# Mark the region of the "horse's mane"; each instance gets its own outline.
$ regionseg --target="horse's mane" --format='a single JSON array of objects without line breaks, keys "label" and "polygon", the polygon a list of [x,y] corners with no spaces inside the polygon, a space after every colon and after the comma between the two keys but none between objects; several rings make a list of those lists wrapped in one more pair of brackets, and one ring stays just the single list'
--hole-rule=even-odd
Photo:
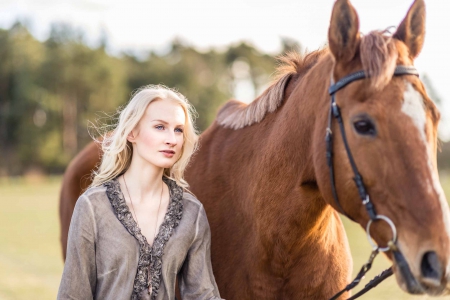
[{"label": "horse's mane", "polygon": [[264,118],[267,113],[274,112],[281,104],[284,97],[284,91],[287,84],[293,75],[304,73],[316,64],[318,60],[326,51],[326,49],[322,49],[307,54],[303,56],[297,52],[289,52],[284,55],[277,58],[279,63],[276,73],[277,75],[273,83],[257,98],[248,105],[239,101],[229,101],[220,110],[217,117],[217,122],[222,126],[227,128],[238,129],[258,123]]},{"label": "horse's mane", "polygon": [[[278,58],[279,64],[276,72],[277,76],[271,86],[266,89],[259,97],[249,104],[234,100],[228,102],[222,107],[218,113],[217,120],[218,124],[226,128],[239,129],[258,123],[263,120],[266,114],[273,112],[281,105],[284,97],[284,91],[292,76],[304,73],[311,69],[325,53],[328,53],[328,47],[308,53],[302,56],[299,52],[290,52]],[[381,88],[389,82],[393,75],[398,54],[394,43],[391,36],[384,35],[385,31],[373,31],[361,38],[360,49],[360,56],[363,69],[371,78],[371,86],[376,89]]]}]

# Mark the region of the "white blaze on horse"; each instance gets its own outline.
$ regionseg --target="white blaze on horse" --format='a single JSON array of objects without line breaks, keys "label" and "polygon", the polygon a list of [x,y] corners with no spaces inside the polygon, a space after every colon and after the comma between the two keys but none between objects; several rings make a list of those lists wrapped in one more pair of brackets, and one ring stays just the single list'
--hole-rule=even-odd
[{"label": "white blaze on horse", "polygon": [[[222,297],[229,299],[327,299],[345,287],[351,280],[352,262],[347,239],[337,211],[344,213],[364,228],[373,219],[369,232],[378,246],[387,248],[386,255],[392,260],[394,273],[401,288],[409,293],[439,295],[450,293],[450,244],[449,209],[439,181],[436,162],[437,128],[440,116],[413,67],[414,60],[422,49],[425,31],[425,6],[423,0],[416,0],[394,34],[374,31],[361,36],[357,13],[348,0],[337,0],[334,6],[328,34],[329,47],[306,55],[291,54],[283,58],[279,79],[259,97],[248,105],[232,100],[221,109],[215,122],[201,135],[199,152],[195,155],[186,175],[192,190],[204,204],[212,231],[211,255],[215,276]],[[64,250],[73,206],[81,190],[80,179],[94,168],[99,158],[98,148],[91,143],[69,166],[64,178],[61,201],[62,242]],[[333,131],[333,138],[329,146],[333,160],[328,159],[325,135]],[[329,94],[330,84],[340,85],[343,79],[346,83]],[[361,176],[359,188],[355,185],[357,175]],[[349,75],[362,70],[363,76]],[[330,181],[330,160],[333,175]]]}]

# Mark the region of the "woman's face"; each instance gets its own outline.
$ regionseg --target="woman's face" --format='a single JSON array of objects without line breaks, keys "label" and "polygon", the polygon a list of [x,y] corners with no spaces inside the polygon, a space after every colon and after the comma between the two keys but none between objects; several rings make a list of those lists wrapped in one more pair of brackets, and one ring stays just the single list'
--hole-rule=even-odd
[{"label": "woman's face", "polygon": [[140,158],[157,167],[162,168],[170,168],[180,158],[184,141],[184,136],[183,132],[186,118],[183,108],[174,101],[166,100],[155,100],[149,104],[142,118],[136,127],[127,138],[133,145],[134,156],[138,154]]}]

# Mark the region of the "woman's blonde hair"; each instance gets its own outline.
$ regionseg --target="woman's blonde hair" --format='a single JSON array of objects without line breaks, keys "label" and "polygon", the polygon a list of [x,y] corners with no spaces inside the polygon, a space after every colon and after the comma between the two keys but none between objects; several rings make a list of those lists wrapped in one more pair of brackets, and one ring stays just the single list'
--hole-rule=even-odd
[{"label": "woman's blonde hair", "polygon": [[176,181],[178,185],[187,188],[188,184],[183,178],[185,169],[187,166],[192,155],[198,147],[198,136],[194,124],[194,119],[196,115],[194,108],[183,95],[176,91],[161,85],[148,85],[139,89],[133,94],[131,99],[124,109],[120,111],[119,119],[113,131],[101,134],[101,139],[96,139],[101,145],[103,152],[101,162],[97,170],[93,171],[93,179],[91,187],[98,186],[124,173],[129,167],[131,162],[133,150],[132,144],[126,139],[130,132],[136,127],[143,116],[149,104],[156,100],[167,100],[174,101],[183,108],[186,118],[186,123],[183,130],[184,142],[181,155],[177,162],[170,168],[164,169],[164,175]]}]

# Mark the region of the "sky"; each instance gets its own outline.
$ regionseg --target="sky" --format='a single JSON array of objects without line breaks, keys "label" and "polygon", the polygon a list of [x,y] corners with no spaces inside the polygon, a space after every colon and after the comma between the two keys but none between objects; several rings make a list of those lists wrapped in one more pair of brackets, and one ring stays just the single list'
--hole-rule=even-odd
[{"label": "sky", "polygon": [[[33,35],[42,40],[47,39],[51,22],[67,22],[83,30],[89,43],[94,46],[101,35],[106,33],[109,43],[108,48],[110,53],[118,53],[123,50],[140,51],[146,50],[165,51],[170,41],[177,37],[203,51],[212,47],[219,48],[245,40],[250,42],[261,50],[275,54],[281,49],[280,37],[292,38],[300,42],[307,51],[317,50],[326,43],[328,27],[334,0],[166,0],[159,1],[145,0],[0,0],[0,28],[8,28],[17,20],[26,20]],[[427,12],[425,45],[415,64],[421,74],[427,74],[443,103],[440,108],[444,119],[441,125],[441,135],[445,140],[450,139],[450,96],[444,92],[449,82],[450,59],[446,57],[450,44],[450,19],[448,15],[450,1],[426,0]],[[353,0],[352,3],[359,15],[361,32],[366,33],[378,29],[383,29],[400,24],[413,0]]]}]

